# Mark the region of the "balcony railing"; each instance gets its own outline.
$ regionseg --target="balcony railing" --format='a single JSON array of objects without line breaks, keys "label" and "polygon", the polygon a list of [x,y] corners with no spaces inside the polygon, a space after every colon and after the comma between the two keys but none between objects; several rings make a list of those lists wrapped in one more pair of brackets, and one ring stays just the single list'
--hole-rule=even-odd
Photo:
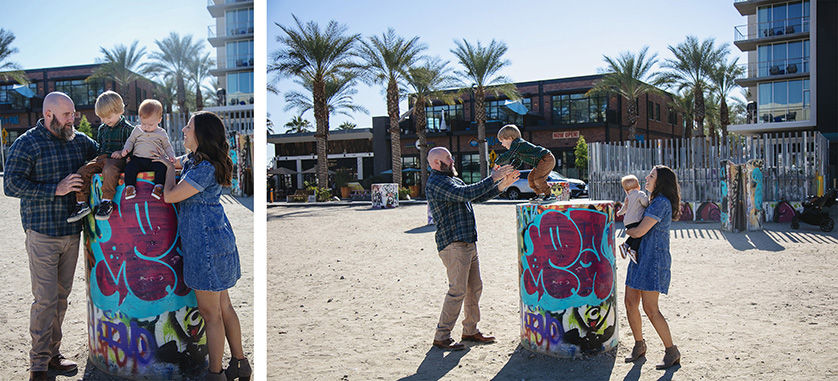
[{"label": "balcony railing", "polygon": [[208,38],[223,37],[244,35],[253,34],[254,30],[253,22],[241,22],[239,23],[235,23],[227,24],[221,32],[220,34],[216,32],[216,26],[212,25],[208,26]]},{"label": "balcony railing", "polygon": [[252,105],[254,102],[254,93],[242,93],[238,92],[236,93],[227,94],[227,104],[231,106],[236,105],[248,105],[248,104]]},{"label": "balcony railing", "polygon": [[809,57],[798,58],[778,60],[755,62],[738,65],[744,69],[744,73],[738,76],[737,79],[770,77],[774,76],[809,72]]},{"label": "balcony railing", "polygon": [[767,107],[762,107],[748,115],[748,123],[769,123],[788,122],[809,120],[810,109],[808,105],[806,106],[791,106],[775,107],[771,108]]},{"label": "balcony railing", "polygon": [[254,0],[207,0],[207,6],[211,6],[229,4],[243,2],[251,1],[252,2]]},{"label": "balcony railing", "polygon": [[735,27],[735,41],[740,41],[786,35],[790,34],[808,32],[809,30],[809,17],[799,17],[783,20],[775,20],[767,22],[747,24]]},{"label": "balcony railing", "polygon": [[254,63],[253,55],[248,55],[244,56],[227,57],[226,61],[226,65],[224,64],[219,65],[219,69],[231,69],[242,68],[253,67]]}]

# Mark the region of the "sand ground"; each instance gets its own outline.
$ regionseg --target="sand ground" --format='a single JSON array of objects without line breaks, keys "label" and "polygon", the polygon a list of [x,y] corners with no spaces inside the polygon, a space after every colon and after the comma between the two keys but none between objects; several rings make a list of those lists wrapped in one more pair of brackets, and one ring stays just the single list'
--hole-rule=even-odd
[{"label": "sand ground", "polygon": [[[623,362],[633,343],[622,305],[626,263],[618,257],[617,282],[620,345],[615,352],[586,359],[566,360],[533,353],[519,347],[520,328],[514,204],[496,201],[475,205],[479,239],[478,244],[483,283],[481,331],[497,336],[496,344],[470,346],[464,351],[446,352],[430,347],[447,284],[444,269],[435,247],[433,226],[426,226],[426,204],[403,205],[391,210],[374,210],[364,203],[304,207],[273,204],[267,210],[268,307],[268,379],[308,380],[441,379],[461,380],[516,379],[655,380],[662,379],[809,380],[838,379],[838,352],[829,344],[838,334],[838,287],[834,270],[838,267],[838,231],[823,233],[817,227],[804,224],[800,230],[791,230],[788,224],[766,223],[764,231],[747,233],[722,233],[718,223],[674,222],[672,229],[672,282],[669,295],[661,295],[660,305],[682,354],[682,364],[663,372],[653,368],[663,357],[663,346],[644,314],[643,328],[648,345],[647,358],[632,364]],[[622,224],[617,223],[618,242],[622,242]],[[452,335],[458,339],[461,328],[459,322]]]},{"label": "sand ground", "polygon": [[[4,275],[0,290],[0,364],[0,380],[26,380],[29,376],[29,351],[31,342],[28,329],[29,319],[29,310],[32,300],[27,255],[24,244],[25,236],[20,220],[19,199],[7,197],[0,192],[0,228],[3,232],[4,244],[0,246],[0,270]],[[234,288],[228,292],[242,324],[244,353],[252,359],[253,347],[253,225],[252,198],[239,198],[223,195],[222,202],[236,234],[242,269],[242,277]],[[111,380],[116,379],[99,371],[93,364],[88,362],[88,350],[86,295],[83,249],[80,249],[80,258],[77,265],[73,289],[69,297],[69,304],[63,327],[64,336],[61,348],[63,355],[79,364],[79,371],[73,375],[57,375],[56,380]],[[229,349],[225,349],[225,365],[229,360]],[[50,376],[55,376],[51,371]]]}]

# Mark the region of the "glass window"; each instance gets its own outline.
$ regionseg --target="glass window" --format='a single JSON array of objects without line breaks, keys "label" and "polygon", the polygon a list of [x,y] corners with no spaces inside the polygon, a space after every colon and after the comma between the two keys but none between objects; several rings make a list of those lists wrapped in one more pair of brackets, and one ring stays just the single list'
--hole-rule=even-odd
[{"label": "glass window", "polygon": [[227,94],[228,102],[230,105],[253,104],[253,89],[254,85],[253,72],[241,72],[237,73],[227,73]]},{"label": "glass window", "polygon": [[226,11],[225,17],[227,36],[232,36],[248,34],[253,34],[254,16],[254,12],[253,8],[246,8],[248,9],[230,10]]},{"label": "glass window", "polygon": [[579,93],[575,94],[565,94],[552,96],[553,119],[553,124],[567,124],[590,123],[601,122],[605,121],[605,116],[607,108],[607,97],[603,96],[598,96],[586,97],[584,93]]},{"label": "glass window", "polygon": [[[407,186],[419,185],[420,181],[420,172],[416,171],[417,172],[403,172],[402,176],[404,181],[404,185]],[[418,164],[419,158],[416,156],[408,156],[402,158],[402,170],[409,168],[420,169]]]},{"label": "glass window", "polygon": [[79,80],[55,81],[55,91],[59,91],[68,95],[74,102],[76,106],[91,106],[95,105],[96,98],[104,91],[104,82],[100,80],[94,80],[87,82],[82,79]]},{"label": "glass window", "polygon": [[227,68],[249,67],[253,67],[253,59],[254,53],[253,48],[254,44],[253,40],[247,40],[245,41],[238,41],[228,42],[226,45],[226,54]]},{"label": "glass window", "polygon": [[655,104],[655,120],[657,121],[661,121],[661,115],[660,108],[660,104]]},{"label": "glass window", "polygon": [[[487,121],[499,121],[505,124],[515,124],[519,126],[523,126],[523,115],[517,113],[510,108],[505,106],[508,100],[497,100],[493,101],[486,101],[485,106]],[[527,111],[531,111],[531,98],[524,98],[519,101],[526,107]]]},{"label": "glass window", "polygon": [[425,107],[425,110],[427,122],[427,129],[431,131],[440,131],[442,127],[442,118],[444,118],[446,123],[445,128],[450,131],[451,127],[452,121],[456,120],[460,121],[464,120],[463,104],[455,104],[453,105],[445,105],[429,106]]},{"label": "glass window", "polygon": [[[0,104],[9,105],[13,109],[27,109],[30,105],[30,99],[24,97],[14,90],[15,84],[7,84],[5,85],[0,85]],[[28,86],[33,93],[37,94],[37,83],[30,83]]]},{"label": "glass window", "polygon": [[480,170],[479,153],[474,154],[461,154],[461,162],[459,169],[460,176],[465,183],[469,184],[481,181]]}]

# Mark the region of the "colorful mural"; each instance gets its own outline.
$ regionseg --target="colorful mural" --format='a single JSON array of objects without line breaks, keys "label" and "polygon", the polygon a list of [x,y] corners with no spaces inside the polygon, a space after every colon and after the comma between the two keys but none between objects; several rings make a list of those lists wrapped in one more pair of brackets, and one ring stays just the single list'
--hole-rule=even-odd
[{"label": "colorful mural", "polygon": [[693,221],[694,219],[693,211],[691,203],[687,202],[681,202],[681,214],[678,221]]},{"label": "colorful mural", "polygon": [[762,223],[764,214],[763,203],[763,175],[762,170],[764,161],[760,159],[752,159],[745,164],[740,166],[744,169],[743,177],[745,210],[746,212],[746,227],[747,231],[755,231],[762,230]]},{"label": "colorful mural", "polygon": [[585,203],[523,204],[517,206],[518,252],[521,331],[521,342],[523,346],[536,352],[562,357],[574,357],[584,354],[594,354],[615,348],[618,342],[615,298],[616,274],[614,251],[614,207],[612,202],[594,201]]},{"label": "colorful mural", "polygon": [[[182,261],[175,206],[151,197],[153,172],[143,172],[138,177],[135,197],[130,200],[123,200],[124,184],[120,181],[114,201],[115,207],[109,219],[104,221],[95,220],[92,214],[85,219],[85,253],[88,312],[90,359],[98,368],[110,374],[127,378],[178,379],[199,374],[206,366],[206,338],[203,331],[203,321],[197,311],[195,295],[184,283],[182,275]],[[95,175],[91,185],[91,206],[101,203],[101,175]]]},{"label": "colorful mural", "polygon": [[722,231],[737,232],[741,230],[736,220],[740,218],[739,213],[740,175],[739,166],[728,160],[723,160],[721,163],[720,178],[721,176],[720,187],[721,199],[720,204],[721,208],[720,219]]},{"label": "colorful mural", "polygon": [[802,201],[790,202],[786,201],[763,202],[763,209],[765,213],[765,221],[770,221],[782,223],[790,223],[795,215],[797,213],[801,213],[803,209]]},{"label": "colorful mural", "polygon": [[559,182],[551,184],[551,193],[556,197],[557,201],[569,201],[571,196],[570,186],[569,182]]},{"label": "colorful mural", "polygon": [[398,197],[398,185],[394,183],[383,183],[379,184],[371,184],[371,190],[372,208],[393,208],[398,207],[399,200]]}]

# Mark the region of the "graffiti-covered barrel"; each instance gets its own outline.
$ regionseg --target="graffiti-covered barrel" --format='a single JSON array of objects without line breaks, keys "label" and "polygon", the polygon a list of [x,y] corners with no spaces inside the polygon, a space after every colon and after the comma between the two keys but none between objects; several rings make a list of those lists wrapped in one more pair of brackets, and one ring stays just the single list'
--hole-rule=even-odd
[{"label": "graffiti-covered barrel", "polygon": [[614,251],[614,203],[609,201],[592,201],[586,202],[569,201],[547,204],[522,204],[517,207],[518,266],[520,295],[521,345],[534,352],[568,358],[598,354],[616,348],[619,340],[616,298],[616,271]]},{"label": "graffiti-covered barrel", "polygon": [[382,209],[399,207],[399,193],[398,184],[394,183],[371,184],[371,194],[372,208],[378,208]]},{"label": "graffiti-covered barrel", "polygon": [[[92,213],[85,220],[85,254],[88,320],[89,359],[100,370],[112,375],[135,380],[164,380],[181,379],[198,375],[207,367],[207,351],[203,320],[198,311],[194,292],[184,284],[176,207],[151,196],[153,172],[139,173],[136,189],[136,196],[128,200],[123,199],[124,184],[121,179],[114,199],[114,209],[108,220],[95,220]],[[101,175],[95,175],[92,181],[90,202],[93,206],[101,204]]]}]

